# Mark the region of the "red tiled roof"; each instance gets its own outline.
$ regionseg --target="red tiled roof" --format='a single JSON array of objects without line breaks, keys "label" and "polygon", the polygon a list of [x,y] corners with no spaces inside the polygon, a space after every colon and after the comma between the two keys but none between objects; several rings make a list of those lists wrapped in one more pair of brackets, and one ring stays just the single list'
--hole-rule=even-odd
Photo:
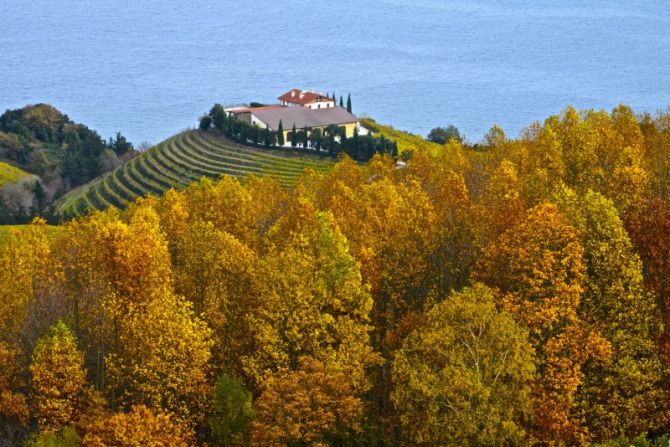
[{"label": "red tiled roof", "polygon": [[333,99],[321,94],[314,92],[304,92],[299,89],[292,89],[292,90],[280,96],[278,99],[285,102],[304,105],[316,102],[331,102],[335,103]]}]

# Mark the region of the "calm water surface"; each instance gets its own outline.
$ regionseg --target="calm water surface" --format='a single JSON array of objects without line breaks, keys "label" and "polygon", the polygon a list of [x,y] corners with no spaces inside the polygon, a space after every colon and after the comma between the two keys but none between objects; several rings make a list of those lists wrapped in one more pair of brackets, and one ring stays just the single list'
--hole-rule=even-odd
[{"label": "calm water surface", "polygon": [[670,106],[670,7],[667,0],[651,1],[443,1],[434,0],[336,1],[203,0],[196,2],[145,0],[0,0],[0,110],[47,101],[106,136],[120,130],[135,142],[157,142],[197,122],[197,117],[214,103],[269,102],[293,86],[352,95],[355,114],[366,114],[395,127],[424,134],[437,125],[455,124],[474,142],[495,122],[513,136],[531,122],[558,112],[569,103],[581,108],[611,108],[622,101],[650,113]]}]

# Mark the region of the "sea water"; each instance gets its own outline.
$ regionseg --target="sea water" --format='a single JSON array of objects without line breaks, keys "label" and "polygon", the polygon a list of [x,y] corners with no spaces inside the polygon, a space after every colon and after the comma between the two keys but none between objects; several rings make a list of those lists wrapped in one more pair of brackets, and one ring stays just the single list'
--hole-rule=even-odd
[{"label": "sea water", "polygon": [[628,103],[638,111],[655,112],[670,106],[670,5],[667,0],[503,1],[455,1],[425,0],[335,1],[205,0],[190,2],[171,0],[0,0],[0,111],[40,102],[50,103],[107,137],[120,130],[134,142],[156,143],[185,128],[196,126],[198,117],[215,103],[274,102],[283,91],[296,87],[352,96],[354,112],[414,133],[426,134],[433,127],[454,124],[472,141],[478,140],[495,123],[514,136],[530,123],[561,111],[568,103],[580,108],[610,109],[620,103]]}]

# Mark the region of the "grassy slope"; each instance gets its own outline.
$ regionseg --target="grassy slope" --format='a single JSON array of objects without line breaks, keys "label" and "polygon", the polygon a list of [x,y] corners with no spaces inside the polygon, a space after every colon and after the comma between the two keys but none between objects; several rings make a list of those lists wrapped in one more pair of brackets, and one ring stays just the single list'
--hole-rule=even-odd
[{"label": "grassy slope", "polygon": [[16,182],[22,178],[27,176],[31,176],[33,175],[13,166],[3,162],[0,162],[0,188],[8,184]]},{"label": "grassy slope", "polygon": [[380,124],[370,118],[362,118],[360,121],[363,126],[371,130],[372,130],[373,135],[378,137],[382,135],[386,138],[390,138],[396,142],[398,146],[398,150],[399,154],[406,150],[426,150],[435,153],[441,151],[442,147],[440,144],[435,143],[425,140],[422,136],[412,134],[398,130],[390,126]]},{"label": "grassy slope", "polygon": [[148,193],[161,194],[171,188],[180,189],[203,177],[216,179],[226,174],[241,178],[247,175],[267,175],[276,177],[284,186],[292,186],[298,175],[308,168],[320,171],[328,170],[334,164],[334,160],[313,155],[302,154],[289,150],[272,150],[242,146],[228,139],[196,130],[181,133],[161,143],[112,171],[68,193],[55,204],[56,212],[65,218],[82,215],[89,209],[102,209],[112,206],[122,208],[138,197]]}]

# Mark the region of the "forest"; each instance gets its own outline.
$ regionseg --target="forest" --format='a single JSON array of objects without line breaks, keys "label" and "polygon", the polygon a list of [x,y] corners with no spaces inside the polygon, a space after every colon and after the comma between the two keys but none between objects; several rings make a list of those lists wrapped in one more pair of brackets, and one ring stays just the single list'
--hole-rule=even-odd
[{"label": "forest", "polygon": [[139,199],[124,212],[112,208],[64,223],[55,231],[40,219],[4,239],[0,251],[0,445],[69,446],[485,446],[667,445],[670,423],[670,113],[638,114],[623,104],[610,112],[570,108],[526,128],[518,138],[510,138],[495,125],[474,148],[452,138],[437,152],[414,150],[403,169],[386,153],[362,165],[344,155],[330,172],[306,171],[290,190],[268,177],[204,179],[182,190]]}]

